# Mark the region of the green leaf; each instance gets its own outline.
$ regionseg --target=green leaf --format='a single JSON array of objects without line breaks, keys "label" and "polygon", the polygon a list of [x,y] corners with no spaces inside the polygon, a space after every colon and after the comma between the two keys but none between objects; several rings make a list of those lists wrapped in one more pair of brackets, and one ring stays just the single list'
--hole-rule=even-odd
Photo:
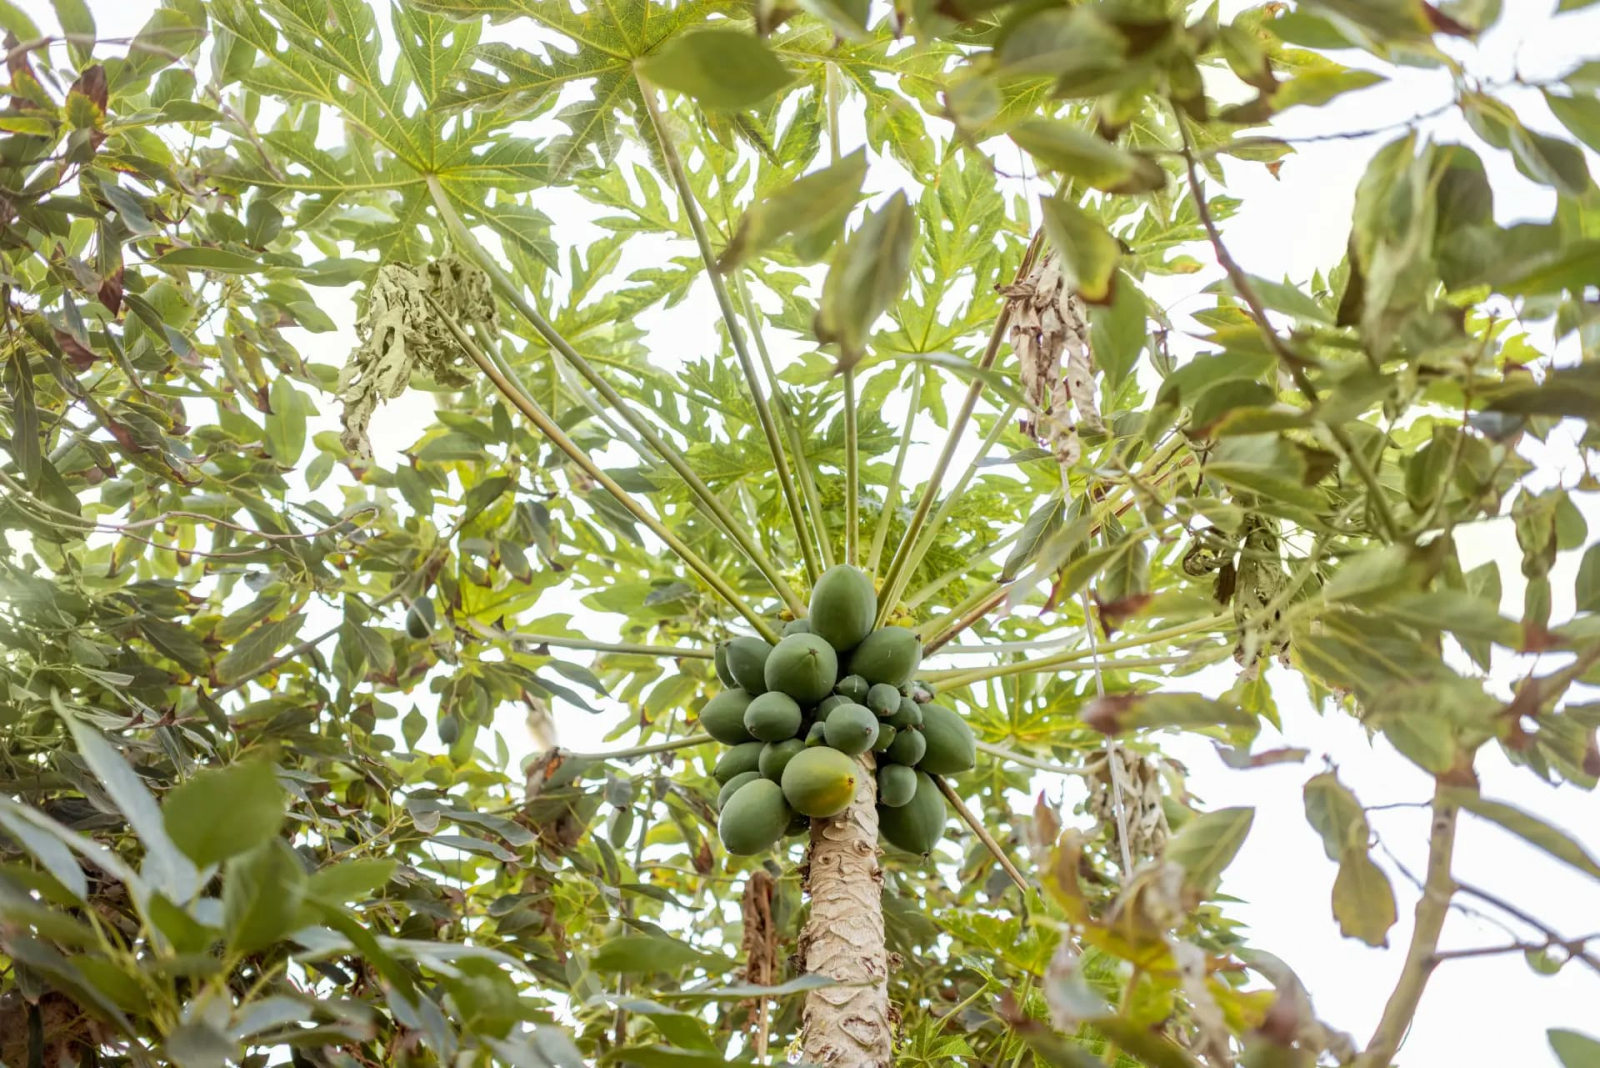
[{"label": "green leaf", "polygon": [[238,953],[252,953],[271,946],[295,929],[305,892],[306,874],[298,858],[287,843],[275,839],[230,859],[224,870],[223,910],[228,947]]},{"label": "green leaf", "polygon": [[223,683],[231,683],[250,676],[258,669],[270,661],[278,649],[298,633],[304,621],[304,616],[298,613],[279,620],[264,623],[243,637],[217,665],[217,676]]},{"label": "green leaf", "polygon": [[263,271],[265,265],[257,258],[228,250],[195,246],[175,249],[164,254],[152,262],[154,266],[162,268],[201,270],[221,274],[255,274]]},{"label": "green leaf", "polygon": [[790,83],[794,77],[753,33],[724,29],[707,29],[672,38],[659,52],[640,63],[639,68],[644,77],[657,85],[688,95],[704,106],[715,108],[743,108],[753,106]]},{"label": "green leaf", "polygon": [[1331,770],[1318,775],[1307,781],[1302,791],[1307,819],[1322,837],[1325,851],[1330,860],[1339,861],[1351,849],[1367,850],[1370,831],[1364,810],[1353,793],[1341,784]]},{"label": "green leaf", "polygon": [[1022,569],[1036,557],[1043,546],[1062,526],[1064,519],[1064,508],[1062,500],[1057,496],[1051,496],[1030,514],[1003,566],[1000,577],[1001,582],[1011,582],[1021,573]]},{"label": "green leaf", "polygon": [[260,846],[276,837],[285,819],[285,798],[272,764],[262,760],[251,760],[227,767],[203,770],[168,794],[161,807],[168,835],[198,867],[205,867]]},{"label": "green leaf", "polygon": [[90,61],[96,34],[96,25],[92,14],[84,0],[51,0],[62,29],[69,40],[69,47],[75,61],[82,66]]},{"label": "green leaf", "polygon": [[[1563,13],[1580,10],[1592,6],[1600,0],[1559,0],[1556,10],[1559,13]],[[1568,1068],[1572,1068],[1569,1064]]]},{"label": "green leaf", "polygon": [[1480,817],[1491,821],[1553,857],[1594,878],[1600,879],[1600,865],[1576,839],[1538,818],[1511,805],[1486,799],[1471,790],[1457,789],[1449,792],[1446,800]]},{"label": "green leaf", "polygon": [[1254,727],[1257,721],[1255,716],[1231,702],[1209,698],[1197,693],[1153,692],[1112,694],[1091,700],[1080,715],[1086,725],[1104,734],[1113,735],[1136,729],[1172,727],[1193,729],[1217,726]]},{"label": "green leaf", "polygon": [[1025,122],[1010,131],[1010,138],[1034,158],[1040,167],[1058,172],[1091,188],[1114,193],[1146,193],[1164,188],[1167,174],[1154,160],[1141,154],[1126,151],[1075,125],[1062,121],[1034,119]]},{"label": "green leaf", "polygon": [[589,958],[590,967],[599,972],[625,974],[644,974],[660,972],[674,972],[686,967],[701,968],[722,963],[721,959],[701,952],[687,944],[663,935],[649,934],[635,934],[617,937],[600,946]]},{"label": "green leaf", "polygon": [[1041,204],[1045,231],[1051,243],[1060,254],[1064,272],[1075,291],[1089,304],[1104,304],[1109,302],[1120,251],[1116,238],[1100,223],[1076,206],[1058,198],[1042,197]]},{"label": "green leaf", "polygon": [[306,897],[330,904],[341,904],[363,898],[380,889],[393,877],[398,864],[394,858],[359,858],[336,863],[315,872],[309,878],[306,889]]},{"label": "green leaf", "polygon": [[1600,1068],[1600,1041],[1576,1031],[1564,1029],[1549,1029],[1547,1033],[1549,1044],[1564,1068]]},{"label": "green leaf", "polygon": [[14,35],[19,42],[35,40],[43,36],[37,25],[27,13],[9,0],[0,0],[0,28]]},{"label": "green leaf", "polygon": [[838,343],[842,353],[841,365],[848,368],[862,357],[875,322],[900,295],[909,277],[911,251],[916,228],[914,211],[904,193],[898,191],[877,212],[869,212],[860,226],[837,252],[825,279],[815,331],[820,341]]},{"label": "green leaf", "polygon": [[1333,911],[1343,934],[1375,947],[1387,946],[1387,934],[1397,920],[1396,900],[1388,877],[1371,859],[1367,849],[1350,849],[1342,859],[1332,892]]},{"label": "green leaf", "polygon": [[88,894],[87,879],[72,852],[59,838],[34,825],[6,807],[0,807],[0,826],[43,866],[46,871],[69,893],[78,901],[86,901]]},{"label": "green leaf", "polygon": [[80,754],[140,839],[145,851],[142,873],[159,890],[175,901],[188,901],[198,888],[198,871],[167,835],[159,806],[134,769],[100,732],[58,704],[58,709],[67,723]]},{"label": "green leaf", "polygon": [[1095,364],[1103,373],[1108,394],[1114,392],[1132,373],[1147,340],[1148,303],[1146,297],[1125,273],[1118,271],[1111,286],[1112,299],[1109,305],[1090,309],[1090,342]]},{"label": "green leaf", "polygon": [[1600,99],[1593,96],[1558,96],[1547,89],[1542,92],[1546,102],[1557,119],[1579,140],[1593,150],[1600,152]]},{"label": "green leaf", "polygon": [[857,150],[827,168],[805,175],[753,205],[745,212],[733,237],[719,261],[719,269],[727,271],[774,246],[783,236],[791,236],[796,255],[805,263],[820,260],[843,232],[848,216],[860,198],[867,167],[866,150]]},{"label": "green leaf", "polygon": [[1586,549],[1581,559],[1575,583],[1575,609],[1580,612],[1600,612],[1600,543]]},{"label": "green leaf", "polygon": [[805,974],[772,986],[762,986],[758,984],[739,983],[713,987],[693,987],[676,991],[664,989],[656,992],[656,996],[672,1000],[710,1001],[721,1000],[743,1000],[755,997],[780,998],[808,992],[812,990],[838,985],[838,981],[822,974]]},{"label": "green leaf", "polygon": [[1189,874],[1185,882],[1203,894],[1208,894],[1214,889],[1222,874],[1241,848],[1253,823],[1254,809],[1249,806],[1217,810],[1192,819],[1168,842],[1165,858],[1178,864]]},{"label": "green leaf", "polygon": [[274,459],[283,467],[293,467],[303,452],[307,435],[307,415],[314,411],[308,398],[298,390],[287,376],[279,375],[272,383],[270,390],[271,409],[264,422],[266,441]]}]

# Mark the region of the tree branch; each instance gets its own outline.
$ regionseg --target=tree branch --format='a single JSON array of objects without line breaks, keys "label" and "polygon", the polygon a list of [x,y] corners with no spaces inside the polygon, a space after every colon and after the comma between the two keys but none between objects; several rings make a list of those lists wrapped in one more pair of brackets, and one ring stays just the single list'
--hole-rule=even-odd
[{"label": "tree branch", "polygon": [[1029,885],[997,841],[969,809],[945,779],[937,774],[930,776],[963,821],[976,835],[1019,889],[1026,895],[1032,891]]},{"label": "tree branch", "polygon": [[1459,810],[1445,799],[1446,785],[1438,783],[1435,791],[1427,870],[1420,899],[1416,905],[1414,927],[1401,973],[1380,1020],[1365,1050],[1355,1062],[1357,1068],[1388,1068],[1412,1021],[1436,961],[1438,943],[1456,885],[1450,872]]},{"label": "tree branch", "polygon": [[[1236,293],[1245,303],[1262,337],[1292,378],[1301,393],[1313,407],[1319,402],[1319,397],[1303,366],[1303,359],[1291,350],[1272,326],[1265,307],[1248,276],[1226,248],[1210,210],[1196,162],[1192,143],[1185,120],[1179,114],[1178,125],[1184,144],[1183,155],[1198,215],[1206,231],[1219,265],[1224,269]],[[1402,534],[1376,475],[1361,452],[1342,427],[1329,422],[1324,424],[1368,490],[1368,498],[1385,534],[1391,541],[1398,540]]]}]

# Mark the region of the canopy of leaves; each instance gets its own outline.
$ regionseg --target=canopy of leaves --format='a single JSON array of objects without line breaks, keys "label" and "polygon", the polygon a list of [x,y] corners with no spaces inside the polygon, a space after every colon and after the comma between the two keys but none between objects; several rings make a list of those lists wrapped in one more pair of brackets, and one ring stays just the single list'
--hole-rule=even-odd
[{"label": "canopy of leaves", "polygon": [[[911,4],[493,0],[165,0],[133,39],[99,39],[91,3],[57,0],[54,26],[0,0],[7,55],[0,137],[0,967],[0,1063],[47,1063],[300,1064],[714,1065],[795,1040],[803,996],[828,980],[784,970],[805,913],[795,851],[764,862],[722,856],[697,711],[715,690],[713,643],[792,616],[820,566],[857,559],[928,648],[982,644],[982,659],[924,671],[979,735],[980,767],[952,787],[1028,875],[1022,891],[970,827],[954,821],[933,858],[883,858],[899,1064],[1134,1064],[1388,1062],[1399,1033],[1357,1044],[1317,1022],[1297,978],[1226,916],[1218,888],[1254,813],[1193,803],[1158,733],[1199,731],[1241,772],[1306,755],[1249,748],[1275,710],[1265,676],[1293,672],[1321,706],[1355,715],[1439,783],[1438,819],[1485,819],[1592,878],[1600,867],[1571,833],[1477,791],[1474,759],[1491,749],[1543,780],[1587,791],[1600,775],[1597,707],[1567,697],[1600,678],[1600,559],[1568,487],[1531,469],[1529,447],[1560,433],[1589,461],[1600,442],[1600,201],[1585,148],[1600,149],[1600,60],[1538,85],[1556,122],[1530,127],[1510,91],[1463,75],[1460,57],[1501,14],[1498,2],[1304,0],[1220,16],[1183,0]],[[1345,258],[1305,281],[1264,278],[1229,254],[1220,226],[1247,206],[1221,192],[1230,176],[1293,158],[1270,126],[1380,82],[1401,64],[1437,68],[1473,135],[1458,144],[1399,127],[1360,181]],[[1331,773],[1306,772],[1306,818],[1339,872],[1327,918],[1348,936],[1382,945],[1398,912],[1360,800]],[[336,429],[340,395],[372,404],[405,389],[433,397],[425,425],[366,412],[405,448],[388,467]],[[1527,591],[1519,618],[1502,617],[1497,565],[1462,567],[1461,532],[1509,515]],[[1549,193],[1545,217],[1504,222],[1490,177],[1502,159]],[[1204,262],[1221,265],[1184,336],[1151,293]],[[585,756],[553,748],[552,724],[607,712],[622,750]],[[650,324],[710,287],[723,321],[668,346]],[[1041,769],[1083,777],[1082,811],[1018,807]],[[1545,929],[1535,965],[1595,967],[1594,951]],[[1553,617],[1552,567],[1581,552],[1575,617]],[[1485,684],[1490,664],[1544,653],[1509,700]],[[1185,677],[1231,658],[1240,673],[1229,693],[1202,695]],[[1594,1039],[1561,1030],[1551,1040],[1567,1065],[1594,1064]],[[364,317],[349,362],[330,308],[353,299]],[[555,239],[569,215],[594,221],[586,240]],[[613,642],[557,606],[613,621]],[[514,761],[524,717],[542,753]]]}]

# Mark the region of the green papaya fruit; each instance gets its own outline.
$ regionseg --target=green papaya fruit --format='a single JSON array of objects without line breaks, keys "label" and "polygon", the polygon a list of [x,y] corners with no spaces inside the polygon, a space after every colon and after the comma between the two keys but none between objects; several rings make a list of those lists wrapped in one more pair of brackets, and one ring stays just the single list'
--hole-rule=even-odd
[{"label": "green papaya fruit", "polygon": [[783,636],[800,633],[811,633],[811,627],[809,619],[797,619],[785,623],[781,632]]},{"label": "green papaya fruit", "polygon": [[909,803],[914,797],[917,787],[917,775],[913,768],[899,764],[888,764],[879,768],[877,772],[878,800],[880,805],[890,808],[899,808]]},{"label": "green papaya fruit", "polygon": [[924,760],[927,746],[923,731],[912,728],[897,732],[893,741],[884,754],[886,760],[898,764],[915,767]]},{"label": "green papaya fruit", "polygon": [[726,745],[736,745],[750,741],[754,738],[745,727],[744,716],[752,698],[745,690],[735,688],[720,692],[709,700],[700,712],[700,725],[713,739]]},{"label": "green papaya fruit", "polygon": [[746,783],[761,777],[759,772],[741,772],[722,785],[717,798],[717,807],[719,812],[733,794]]},{"label": "green papaya fruit", "polygon": [[800,707],[792,698],[780,692],[770,691],[752,699],[746,708],[742,724],[752,737],[765,742],[776,742],[795,737],[800,727],[802,715]]},{"label": "green papaya fruit", "polygon": [[908,698],[903,698],[896,712],[889,721],[897,730],[901,730],[914,727],[921,727],[923,723],[922,707],[913,700]]},{"label": "green papaya fruit", "polygon": [[896,728],[886,722],[879,720],[876,737],[871,748],[874,753],[883,753],[890,747],[897,733]]},{"label": "green papaya fruit", "polygon": [[952,775],[971,770],[976,764],[976,749],[974,734],[961,717],[950,709],[934,704],[928,704],[922,707],[923,721],[922,733],[927,742],[926,753],[918,765],[921,770],[933,775]]},{"label": "green papaya fruit", "polygon": [[816,634],[796,634],[782,639],[772,650],[766,660],[764,670],[765,689],[781,691],[803,705],[814,705],[831,694],[837,679],[838,668],[837,655],[832,646]]},{"label": "green papaya fruit", "polygon": [[810,603],[811,631],[826,640],[837,652],[844,653],[858,645],[871,631],[877,611],[877,598],[871,578],[857,568],[844,563],[830,568],[820,576],[813,590]]},{"label": "green papaya fruit", "polygon": [[808,730],[804,743],[807,749],[825,744],[825,723],[820,721],[812,724]]},{"label": "green papaya fruit", "polygon": [[758,765],[760,773],[763,777],[776,781],[780,781],[784,769],[792,758],[806,748],[805,742],[797,738],[766,744],[760,756]]},{"label": "green papaya fruit", "polygon": [[835,692],[856,703],[864,703],[870,690],[870,682],[858,675],[847,675],[838,682],[835,688]]},{"label": "green papaya fruit", "polygon": [[730,797],[722,808],[718,822],[718,833],[724,847],[731,855],[750,856],[764,851],[784,836],[789,829],[793,815],[778,784],[766,779],[758,778],[748,782]]},{"label": "green papaya fruit", "polygon": [[882,718],[892,717],[899,709],[902,696],[899,689],[887,683],[876,683],[870,687],[865,704],[874,714]]},{"label": "green papaya fruit", "polygon": [[902,685],[915,671],[921,660],[921,643],[916,634],[908,628],[891,626],[873,631],[856,647],[847,660],[846,671],[850,674],[860,675],[870,683],[887,683],[895,687]]},{"label": "green papaya fruit", "polygon": [[724,753],[714,766],[713,777],[720,783],[725,784],[735,776],[750,771],[759,771],[759,758],[765,743],[757,741],[750,741],[733,746]]},{"label": "green papaya fruit", "polygon": [[794,811],[813,817],[824,818],[834,816],[846,809],[854,798],[858,775],[863,771],[856,761],[837,750],[824,746],[807,749],[790,759],[781,776],[782,794]]},{"label": "green papaya fruit", "polygon": [[737,688],[738,684],[728,667],[727,654],[729,644],[728,640],[717,643],[714,648],[714,656],[713,660],[716,674],[719,680],[725,688]]},{"label": "green papaya fruit", "polygon": [[405,621],[407,633],[411,638],[419,640],[428,638],[433,631],[436,621],[435,607],[431,598],[424,597],[413,601],[406,614]]},{"label": "green papaya fruit", "polygon": [[818,720],[825,721],[828,714],[836,707],[843,704],[853,703],[851,698],[840,694],[835,694],[825,698],[816,706],[815,715]]},{"label": "green papaya fruit", "polygon": [[757,637],[740,637],[731,640],[727,645],[726,659],[729,670],[740,688],[754,696],[765,692],[768,688],[764,680],[764,666],[774,646]]},{"label": "green papaya fruit", "polygon": [[869,709],[864,706],[851,703],[839,706],[830,712],[825,722],[825,738],[827,745],[849,756],[855,756],[871,748],[878,734],[878,722]]},{"label": "green papaya fruit", "polygon": [[883,838],[900,849],[919,855],[928,853],[936,846],[944,834],[946,817],[945,801],[938,787],[928,775],[921,772],[914,772],[916,782],[915,789],[909,801],[898,807],[880,805],[878,809],[880,833]]}]

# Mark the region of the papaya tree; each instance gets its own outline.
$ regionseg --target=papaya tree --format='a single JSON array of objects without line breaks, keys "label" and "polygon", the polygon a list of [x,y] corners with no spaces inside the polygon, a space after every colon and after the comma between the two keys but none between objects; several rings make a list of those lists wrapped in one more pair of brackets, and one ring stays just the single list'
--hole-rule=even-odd
[{"label": "papaya tree", "polygon": [[[1557,826],[1480,787],[1489,759],[1574,793],[1597,783],[1600,563],[1583,518],[1600,410],[1600,58],[1495,83],[1474,73],[1481,37],[1525,16],[1490,0],[1311,0],[1228,9],[1180,0],[904,4],[698,0],[157,0],[137,34],[104,33],[113,4],[0,2],[7,60],[0,120],[0,524],[0,1064],[359,1065],[835,1065],[1391,1066],[1434,974],[1460,956],[1523,955],[1536,970],[1600,970],[1600,939],[1557,928],[1502,887],[1459,878],[1457,827],[1491,823],[1586,879],[1600,879],[1584,828]],[[1209,739],[1233,769],[1301,764],[1307,829],[1338,874],[1315,919],[1376,947],[1415,909],[1400,961],[1371,978],[1378,1026],[1355,1036],[1322,1019],[1291,967],[1250,937],[1224,881],[1255,813],[1194,798],[1169,744],[1179,731]],[[1289,124],[1370,147],[1339,256],[1304,278],[1228,242],[1252,206],[1227,188],[1297,166]],[[1395,859],[1350,784],[1297,746],[1274,695],[1294,692],[1359,724],[1431,783],[1423,870]],[[1449,94],[1446,108],[1362,131],[1326,119],[1356,93],[1421,70]],[[1441,946],[1455,910],[1491,915],[1513,932],[1507,945]],[[1600,1039],[1558,1027],[1549,1044],[1565,1068],[1600,1064]],[[1599,40],[1590,0],[1559,0],[1564,40]],[[1513,183],[1537,186],[1540,216],[1496,209]],[[1488,529],[1514,532],[1475,567],[1461,547]]]}]

